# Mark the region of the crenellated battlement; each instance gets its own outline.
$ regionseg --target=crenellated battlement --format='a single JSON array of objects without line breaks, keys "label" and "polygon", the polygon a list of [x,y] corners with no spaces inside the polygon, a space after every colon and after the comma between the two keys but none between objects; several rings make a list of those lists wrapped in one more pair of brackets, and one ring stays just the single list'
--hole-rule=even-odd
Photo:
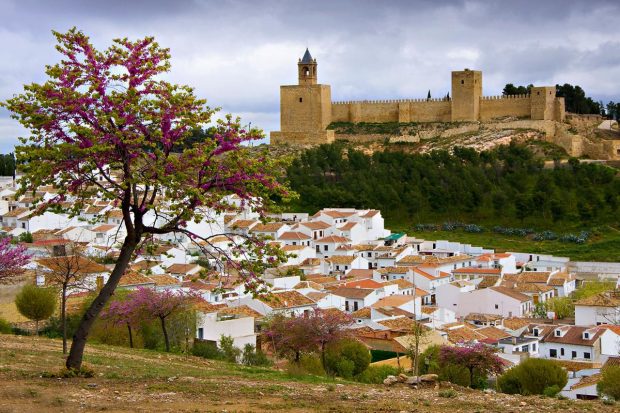
[{"label": "crenellated battlement", "polygon": [[491,100],[512,99],[530,99],[532,95],[528,94],[520,94],[518,95],[503,95],[487,96],[483,96],[482,95],[481,100]]},{"label": "crenellated battlement", "polygon": [[401,103],[409,103],[432,102],[448,102],[452,99],[443,97],[445,98],[424,98],[402,99],[373,100],[342,101],[336,101],[332,102],[332,105],[340,105],[363,104],[378,104]]}]

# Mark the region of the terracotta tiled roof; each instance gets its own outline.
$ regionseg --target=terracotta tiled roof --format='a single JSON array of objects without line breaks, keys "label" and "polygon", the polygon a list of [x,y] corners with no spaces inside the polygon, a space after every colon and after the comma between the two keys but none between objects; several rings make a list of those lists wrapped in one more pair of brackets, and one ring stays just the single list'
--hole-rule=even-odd
[{"label": "terracotta tiled roof", "polygon": [[252,227],[251,231],[254,232],[276,232],[280,229],[287,224],[281,223],[277,223],[273,222],[275,223],[267,223],[265,224],[259,223],[253,227]]},{"label": "terracotta tiled roof", "polygon": [[515,290],[509,288],[503,287],[488,287],[492,290],[512,298],[521,302],[526,302],[531,300],[532,299],[528,296]]},{"label": "terracotta tiled roof", "polygon": [[200,300],[195,304],[198,311],[206,313],[214,313],[219,311],[227,307],[226,304],[222,303],[210,303],[206,301],[202,300]]},{"label": "terracotta tiled roof", "polygon": [[407,317],[400,317],[384,320],[378,321],[378,324],[382,325],[393,331],[412,331],[414,327],[415,322]]},{"label": "terracotta tiled roof", "polygon": [[546,284],[550,274],[550,272],[541,272],[527,271],[519,274],[518,279],[519,283],[537,283]]},{"label": "terracotta tiled roof", "polygon": [[343,231],[348,231],[350,230],[357,225],[359,224],[355,222],[348,222],[337,228]]},{"label": "terracotta tiled roof", "polygon": [[517,330],[526,326],[530,324],[532,321],[531,319],[514,317],[510,318],[504,319],[503,324],[504,327],[511,330]]},{"label": "terracotta tiled roof", "polygon": [[352,313],[351,312],[351,317],[355,318],[366,319],[370,319],[371,315],[371,311],[370,307],[364,307],[360,309]]},{"label": "terracotta tiled roof", "polygon": [[351,265],[351,264],[356,258],[355,256],[341,255],[335,255],[325,260],[334,264],[345,265]]},{"label": "terracotta tiled roof", "polygon": [[546,285],[537,284],[533,283],[517,283],[513,288],[518,291],[524,293],[544,293],[555,290],[554,288]]},{"label": "terracotta tiled roof", "polygon": [[266,296],[260,297],[259,300],[263,302],[273,309],[292,308],[302,306],[310,306],[316,303],[294,289],[289,291],[274,292]]},{"label": "terracotta tiled roof", "polygon": [[446,330],[447,335],[449,341],[456,344],[465,342],[478,341],[485,339],[487,337],[479,333],[470,327],[466,326],[463,326],[459,328],[450,329]]},{"label": "terracotta tiled roof", "polygon": [[404,289],[412,289],[414,285],[410,282],[406,280],[402,279],[394,279],[396,280],[387,281],[382,284],[385,285],[397,285],[401,290]]},{"label": "terracotta tiled roof", "polygon": [[108,232],[114,229],[118,228],[118,226],[117,225],[107,224],[102,224],[104,225],[100,225],[91,229],[91,231],[96,232]]},{"label": "terracotta tiled roof", "polygon": [[331,235],[317,240],[316,243],[350,243],[350,241],[348,238],[334,235]]},{"label": "terracotta tiled roof", "polygon": [[294,289],[311,288],[319,291],[323,289],[323,286],[315,282],[309,280],[307,281],[302,281],[297,284],[293,287]]},{"label": "terracotta tiled roof", "polygon": [[[558,326],[554,330],[559,328],[567,332],[561,337],[556,336],[554,332],[545,336],[544,341],[545,342],[567,344],[587,346],[592,346],[598,339],[605,330],[604,328],[594,328],[575,326]],[[590,339],[585,340],[582,334],[586,331],[590,332]]]},{"label": "terracotta tiled roof", "polygon": [[482,322],[486,323],[491,322],[495,322],[499,321],[503,319],[503,316],[494,314],[475,313],[471,313],[464,317],[464,321]]},{"label": "terracotta tiled roof", "polygon": [[413,319],[414,315],[414,314],[410,312],[397,307],[394,307],[389,306],[385,307],[375,308],[375,310],[384,315],[392,317],[404,316]]},{"label": "terracotta tiled roof", "polygon": [[312,238],[301,232],[288,231],[283,233],[278,238],[278,239],[283,240],[308,240]]},{"label": "terracotta tiled roof", "polygon": [[584,306],[609,307],[620,307],[620,295],[616,295],[610,292],[600,293],[580,300],[574,303],[575,305]]},{"label": "terracotta tiled roof", "polygon": [[580,381],[574,384],[570,387],[571,391],[576,389],[590,386],[595,385],[602,379],[602,373],[596,373],[589,376],[582,377]]},{"label": "terracotta tiled roof", "polygon": [[176,278],[166,274],[161,274],[163,275],[150,275],[147,277],[154,281],[157,286],[167,286],[176,285],[180,286],[182,284]]},{"label": "terracotta tiled roof", "polygon": [[455,270],[452,271],[453,274],[475,274],[496,275],[500,275],[501,273],[501,269],[497,268],[483,268],[469,267],[465,267],[463,268],[459,268]]},{"label": "terracotta tiled roof", "polygon": [[317,302],[326,297],[327,295],[328,297],[328,293],[322,292],[308,292],[306,295],[307,297],[316,302]]},{"label": "terracotta tiled roof", "polygon": [[371,251],[375,249],[376,247],[376,245],[368,244],[355,244],[357,245],[353,245],[353,248],[358,251]]},{"label": "terracotta tiled roof", "polygon": [[236,220],[230,224],[230,227],[234,228],[243,229],[250,228],[259,223],[259,221],[251,220],[245,220],[239,219],[237,220]]},{"label": "terracotta tiled roof", "polygon": [[155,281],[144,275],[138,272],[134,271],[129,271],[124,274],[121,278],[118,285],[122,287],[136,286],[143,285],[156,285]]},{"label": "terracotta tiled roof", "polygon": [[498,277],[494,276],[483,276],[481,281],[477,286],[479,289],[484,288],[486,288],[494,286],[498,283],[499,279]]},{"label": "terracotta tiled roof", "polygon": [[362,299],[373,293],[375,291],[374,289],[358,288],[338,287],[331,292],[336,295],[347,298],[356,299]]},{"label": "terracotta tiled roof", "polygon": [[375,216],[381,212],[377,210],[369,210],[368,212],[362,215],[360,215],[360,217],[365,218],[371,218]]},{"label": "terracotta tiled roof", "polygon": [[14,210],[6,212],[7,213],[1,215],[6,218],[13,217],[17,217],[21,216],[21,215],[29,212],[29,209],[25,208],[15,208]]},{"label": "terracotta tiled roof", "polygon": [[327,215],[333,218],[343,218],[355,215],[355,212],[345,211],[326,210],[322,210],[318,212],[321,214]]},{"label": "terracotta tiled roof", "polygon": [[236,315],[246,317],[253,317],[256,319],[262,318],[263,315],[246,305],[235,307],[224,307],[218,310],[218,314],[223,315]]},{"label": "terracotta tiled roof", "polygon": [[475,330],[476,332],[481,334],[487,337],[488,338],[495,340],[499,340],[503,338],[510,337],[511,335],[500,329],[492,326],[488,326],[488,327],[479,328]]},{"label": "terracotta tiled roof", "polygon": [[104,266],[86,257],[73,255],[68,255],[70,256],[46,257],[37,259],[36,262],[54,272],[62,273],[70,270],[72,273],[84,275],[98,273],[106,273],[110,271]]},{"label": "terracotta tiled roof", "polygon": [[348,271],[346,275],[348,279],[353,278],[358,280],[361,279],[368,279],[372,278],[373,274],[373,270],[369,269],[353,269],[349,271]]},{"label": "terracotta tiled roof", "polygon": [[359,280],[347,282],[343,284],[343,287],[357,287],[362,288],[375,289],[380,288],[384,286],[384,284],[383,284],[371,279],[361,279],[363,280]]},{"label": "terracotta tiled roof", "polygon": [[186,274],[190,271],[196,269],[196,267],[200,267],[196,264],[188,264],[176,263],[171,265],[167,268],[167,272],[174,274]]},{"label": "terracotta tiled roof", "polygon": [[331,225],[323,221],[317,221],[302,222],[298,225],[302,225],[312,230],[316,230],[327,229],[331,227]]},{"label": "terracotta tiled roof", "polygon": [[399,307],[408,303],[414,301],[414,296],[410,295],[393,295],[387,296],[382,298],[370,306],[373,308],[388,307]]}]

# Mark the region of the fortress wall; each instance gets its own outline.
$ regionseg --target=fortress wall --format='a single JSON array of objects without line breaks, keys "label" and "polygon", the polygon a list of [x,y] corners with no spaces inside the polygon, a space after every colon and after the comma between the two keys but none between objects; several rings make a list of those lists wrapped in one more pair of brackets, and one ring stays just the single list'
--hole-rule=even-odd
[{"label": "fortress wall", "polygon": [[402,100],[353,101],[339,102],[333,102],[331,108],[332,122],[350,122],[354,123],[365,122],[373,123],[396,122],[406,123],[409,122],[446,122],[451,120],[451,101],[443,99],[404,99]]},{"label": "fortress wall", "polygon": [[410,102],[410,117],[408,122],[447,122],[451,121],[451,102],[448,100],[440,100]]},{"label": "fortress wall", "polygon": [[524,117],[530,117],[531,111],[531,101],[529,95],[516,95],[514,96],[486,96],[481,98],[480,103],[480,120],[485,121],[495,118],[507,116]]}]

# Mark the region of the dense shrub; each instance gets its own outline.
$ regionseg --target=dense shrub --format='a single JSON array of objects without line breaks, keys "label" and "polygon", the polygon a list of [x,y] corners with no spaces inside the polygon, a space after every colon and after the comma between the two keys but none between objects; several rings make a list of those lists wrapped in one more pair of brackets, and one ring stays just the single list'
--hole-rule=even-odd
[{"label": "dense shrub", "polygon": [[530,358],[507,372],[499,378],[498,384],[501,390],[506,393],[518,393],[526,395],[533,394],[545,394],[545,389],[555,386],[561,389],[565,386],[568,380],[567,373],[558,364],[551,360],[540,359],[536,358]]},{"label": "dense shrub", "polygon": [[348,378],[361,374],[370,364],[371,357],[369,351],[363,344],[356,340],[344,339],[327,347],[325,355],[325,370],[330,374]]},{"label": "dense shrub", "polygon": [[48,288],[41,288],[34,285],[25,285],[15,298],[15,304],[20,314],[36,323],[36,331],[38,335],[38,330],[39,322],[50,318],[56,308],[57,294],[55,290]]},{"label": "dense shrub", "polygon": [[2,318],[0,318],[0,333],[5,334],[11,334],[13,331],[13,329],[10,323],[6,320]]},{"label": "dense shrub", "polygon": [[465,387],[469,387],[471,384],[469,370],[465,367],[460,365],[452,364],[448,364],[441,366],[439,372],[439,379],[442,381],[446,381]]},{"label": "dense shrub", "polygon": [[300,358],[299,364],[302,369],[309,374],[316,375],[320,376],[325,375],[325,371],[322,365],[321,360],[319,356],[315,354],[302,354]]},{"label": "dense shrub", "polygon": [[398,375],[400,372],[400,370],[394,367],[388,365],[384,365],[376,366],[372,365],[374,366],[370,366],[360,374],[354,377],[354,379],[359,382],[373,384],[381,384],[386,377],[390,375]]},{"label": "dense shrub", "polygon": [[554,397],[562,390],[558,385],[554,385],[548,387],[543,390],[543,394],[548,397]]},{"label": "dense shrub", "polygon": [[236,363],[241,355],[241,351],[238,347],[234,346],[234,339],[230,336],[222,335],[220,339],[219,346],[221,351],[223,355],[224,360],[232,363]]},{"label": "dense shrub", "polygon": [[603,369],[602,374],[602,378],[597,385],[598,392],[611,398],[615,400],[620,401],[620,366],[611,366]]},{"label": "dense shrub", "polygon": [[217,347],[216,343],[200,340],[195,340],[192,347],[192,354],[196,356],[202,357],[208,359],[214,359],[219,360],[223,359],[223,355],[221,351]]},{"label": "dense shrub", "polygon": [[271,361],[267,357],[262,351],[256,349],[254,345],[248,343],[244,347],[241,358],[243,365],[250,366],[267,366],[271,365]]}]

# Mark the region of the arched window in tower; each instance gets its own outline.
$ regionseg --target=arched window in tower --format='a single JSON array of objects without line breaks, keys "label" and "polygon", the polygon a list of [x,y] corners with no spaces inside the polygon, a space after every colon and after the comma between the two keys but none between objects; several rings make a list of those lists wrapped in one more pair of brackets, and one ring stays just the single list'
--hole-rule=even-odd
[{"label": "arched window in tower", "polygon": [[305,76],[309,76],[310,74],[310,69],[308,67],[304,67],[303,70],[304,77]]}]

